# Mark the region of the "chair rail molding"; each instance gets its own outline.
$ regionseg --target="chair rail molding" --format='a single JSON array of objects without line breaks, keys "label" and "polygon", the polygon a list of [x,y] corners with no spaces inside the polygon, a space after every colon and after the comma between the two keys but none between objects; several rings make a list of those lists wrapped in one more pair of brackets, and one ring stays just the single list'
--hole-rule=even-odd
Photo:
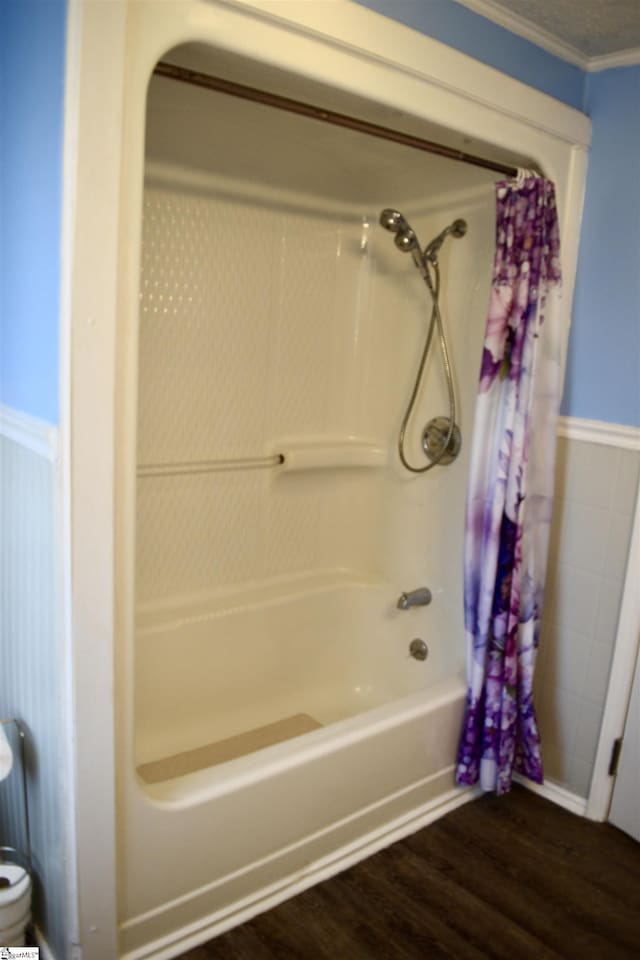
[{"label": "chair rail molding", "polygon": [[558,418],[557,435],[566,439],[617,447],[621,449],[628,449],[640,452],[640,427],[629,426],[601,421],[562,416]]},{"label": "chair rail molding", "polygon": [[55,426],[21,411],[16,410],[6,405],[0,405],[0,435],[20,445],[41,457],[52,463],[56,463],[58,458],[58,431]]}]

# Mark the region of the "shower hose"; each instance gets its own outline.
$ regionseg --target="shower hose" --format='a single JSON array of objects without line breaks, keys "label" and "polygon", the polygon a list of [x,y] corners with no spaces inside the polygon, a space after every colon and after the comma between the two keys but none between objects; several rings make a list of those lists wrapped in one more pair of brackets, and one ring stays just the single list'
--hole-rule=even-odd
[{"label": "shower hose", "polygon": [[[447,452],[455,427],[456,410],[452,371],[443,323],[439,305],[440,283],[440,271],[437,258],[431,259],[423,256],[424,271],[420,270],[432,300],[432,308],[428,331],[413,390],[403,418],[398,437],[398,448],[401,461],[406,469],[415,474],[424,473],[438,465]],[[440,453],[429,463],[421,467],[416,467],[409,463],[405,455],[405,432],[411,416],[422,380],[426,362],[435,330],[437,330],[438,340],[446,379],[449,405],[449,425]],[[434,278],[432,279],[430,270],[433,270]]]}]

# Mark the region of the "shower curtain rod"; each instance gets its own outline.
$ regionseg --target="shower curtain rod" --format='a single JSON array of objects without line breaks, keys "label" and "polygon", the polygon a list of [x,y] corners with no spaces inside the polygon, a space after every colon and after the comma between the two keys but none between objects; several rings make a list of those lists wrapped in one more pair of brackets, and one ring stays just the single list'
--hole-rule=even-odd
[{"label": "shower curtain rod", "polygon": [[161,60],[155,67],[154,73],[160,76],[223,93],[328,123],[399,144],[500,173],[512,178],[518,174],[517,168],[458,150],[439,143],[418,137],[307,103],[178,66]]}]

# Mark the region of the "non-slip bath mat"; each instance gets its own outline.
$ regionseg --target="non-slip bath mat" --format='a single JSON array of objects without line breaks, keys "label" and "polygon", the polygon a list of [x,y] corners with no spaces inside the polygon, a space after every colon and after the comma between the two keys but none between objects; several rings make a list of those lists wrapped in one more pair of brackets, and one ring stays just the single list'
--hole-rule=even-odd
[{"label": "non-slip bath mat", "polygon": [[219,741],[212,742],[200,747],[140,765],[137,769],[138,775],[147,783],[152,784],[172,779],[231,760],[322,727],[323,725],[309,715],[300,713]]}]

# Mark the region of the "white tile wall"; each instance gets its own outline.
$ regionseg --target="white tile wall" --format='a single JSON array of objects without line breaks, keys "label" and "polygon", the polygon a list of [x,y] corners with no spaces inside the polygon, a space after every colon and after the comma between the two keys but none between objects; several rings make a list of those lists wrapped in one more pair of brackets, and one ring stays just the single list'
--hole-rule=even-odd
[{"label": "white tile wall", "polygon": [[536,702],[543,744],[544,776],[582,797],[587,797],[593,768],[610,669],[627,558],[640,465],[640,453],[602,444],[559,438],[555,494],[544,612],[536,680]]}]

